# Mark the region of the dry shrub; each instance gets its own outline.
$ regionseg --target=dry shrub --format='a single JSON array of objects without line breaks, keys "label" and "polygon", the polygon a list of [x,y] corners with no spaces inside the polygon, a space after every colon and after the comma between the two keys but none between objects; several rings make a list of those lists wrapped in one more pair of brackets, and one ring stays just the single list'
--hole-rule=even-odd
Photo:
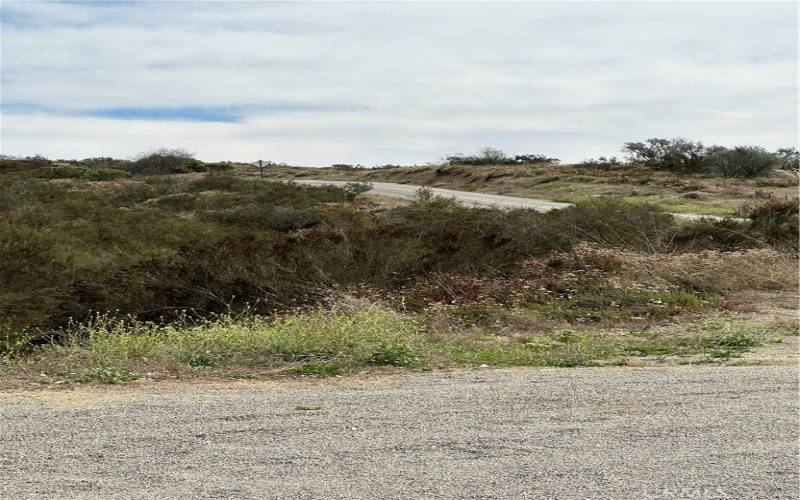
[{"label": "dry shrub", "polygon": [[529,259],[522,264],[526,274],[549,273],[553,270],[582,271],[596,275],[601,274],[615,274],[627,266],[627,262],[631,255],[641,255],[634,252],[586,243],[580,243],[575,245],[571,251],[555,253],[544,259]]},{"label": "dry shrub", "polygon": [[793,198],[784,200],[773,199],[756,206],[747,206],[742,209],[743,215],[750,218],[750,228],[752,232],[760,234],[773,244],[783,244],[797,251],[798,237],[800,230],[800,219],[798,215],[800,210],[800,200]]},{"label": "dry shrub", "polygon": [[684,287],[712,293],[725,293],[742,290],[787,290],[796,289],[798,284],[798,266],[795,258],[770,249],[752,249],[733,252],[722,252],[710,250],[694,253],[677,254],[662,258],[649,258],[654,275]]},{"label": "dry shrub", "polygon": [[794,257],[769,249],[754,249],[730,252],[710,250],[688,253],[659,254],[655,255],[626,250],[583,244],[578,244],[569,252],[556,252],[546,257],[532,258],[522,262],[519,271],[510,276],[506,275],[483,276],[470,274],[437,273],[417,279],[393,293],[389,298],[390,302],[407,310],[420,311],[434,306],[463,307],[495,305],[503,307],[530,300],[532,295],[547,294],[554,298],[571,297],[587,293],[602,296],[624,289],[655,293],[682,290],[714,295],[743,290],[786,290],[796,288],[798,281],[798,267]]},{"label": "dry shrub", "polygon": [[473,318],[483,323],[499,314],[505,316],[501,311],[525,304],[559,301],[568,301],[579,296],[603,296],[614,290],[627,289],[649,292],[664,292],[669,290],[668,286],[657,288],[648,285],[646,280],[641,283],[632,283],[629,278],[621,279],[621,271],[625,265],[624,252],[606,250],[588,245],[579,245],[574,252],[556,252],[548,256],[527,259],[510,275],[498,273],[491,275],[445,273],[439,272],[417,278],[396,290],[386,297],[389,303],[400,309],[417,312],[434,310]]},{"label": "dry shrub", "polygon": [[517,277],[467,275],[443,273],[435,273],[419,278],[409,285],[398,290],[394,295],[394,300],[408,310],[421,310],[436,304],[446,304],[463,306],[489,302],[504,304],[511,302],[518,291],[526,286],[526,279]]},{"label": "dry shrub", "polygon": [[770,249],[752,249],[729,252],[706,250],[698,252],[653,255],[618,249],[603,248],[582,244],[576,246],[572,252],[564,255],[568,257],[571,267],[578,265],[611,273],[615,279],[625,282],[646,282],[655,285],[670,285],[701,292],[722,294],[742,290],[786,290],[798,288],[798,263],[793,256]]}]

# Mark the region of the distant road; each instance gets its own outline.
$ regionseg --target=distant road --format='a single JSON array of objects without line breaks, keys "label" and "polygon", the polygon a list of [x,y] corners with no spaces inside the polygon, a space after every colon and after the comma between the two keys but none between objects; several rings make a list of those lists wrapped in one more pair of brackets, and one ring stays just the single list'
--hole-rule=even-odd
[{"label": "distant road", "polygon": [[0,498],[17,499],[179,499],[267,499],[491,499],[561,499],[798,498],[798,434],[797,365],[728,367],[704,366],[497,370],[413,373],[372,377],[366,375],[321,381],[182,383],[159,382],[115,387],[80,387],[69,390],[0,391]]},{"label": "distant road", "polygon": [[[571,203],[556,202],[537,199],[492,194],[477,192],[470,192],[438,188],[429,188],[436,195],[455,199],[469,206],[474,205],[481,207],[492,207],[512,209],[523,208],[545,212],[554,209],[565,208],[572,205]],[[379,182],[370,182],[373,188],[369,193],[393,197],[411,199],[419,189],[425,186]],[[344,181],[316,180],[292,180],[296,183],[316,186],[327,185],[343,186],[350,182]]]},{"label": "distant road", "polygon": [[[438,188],[430,188],[435,195],[452,198],[468,206],[474,206],[490,208],[515,209],[531,209],[542,212],[569,207],[572,203],[559,202],[530,198],[492,194],[479,192],[470,192]],[[369,182],[374,187],[369,193],[380,195],[407,199],[411,199],[419,189],[426,186],[380,182]],[[340,187],[352,181],[345,181],[299,179],[295,179],[291,182],[315,186],[331,185]],[[706,218],[720,221],[723,217],[712,215],[685,213],[672,213],[677,217],[688,219],[697,219]]]}]

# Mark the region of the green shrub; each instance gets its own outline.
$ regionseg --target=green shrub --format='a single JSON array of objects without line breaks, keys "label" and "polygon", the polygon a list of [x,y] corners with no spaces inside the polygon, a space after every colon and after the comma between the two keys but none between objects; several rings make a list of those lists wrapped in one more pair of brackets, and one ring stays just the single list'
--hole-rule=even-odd
[{"label": "green shrub", "polygon": [[192,192],[196,192],[216,190],[227,191],[245,191],[252,187],[254,181],[252,181],[223,172],[221,173],[216,172],[205,175],[200,179],[194,181],[189,184],[188,190]]},{"label": "green shrub", "polygon": [[719,320],[709,320],[702,323],[696,328],[698,335],[697,340],[704,346],[712,348],[718,348],[733,351],[741,351],[751,347],[755,347],[761,345],[766,328],[758,329],[752,329],[736,327],[727,322]]},{"label": "green shrub", "polygon": [[483,147],[477,154],[471,155],[458,154],[446,157],[446,163],[449,165],[467,165],[471,166],[492,165],[525,165],[548,164],[558,164],[560,160],[558,159],[539,154],[526,154],[511,156],[496,148],[488,147]]},{"label": "green shrub", "polygon": [[142,179],[142,182],[137,182],[125,183],[113,189],[110,193],[110,202],[121,205],[125,205],[142,203],[149,200],[176,193],[178,186],[174,179],[167,177],[148,177]]},{"label": "green shrub", "polygon": [[588,159],[574,164],[575,167],[580,168],[597,170],[606,171],[614,169],[624,165],[616,156],[608,158],[602,156],[596,159]]},{"label": "green shrub", "polygon": [[368,183],[353,182],[349,182],[342,188],[347,195],[348,199],[353,200],[360,195],[368,192],[372,189],[372,185]]},{"label": "green shrub", "polygon": [[229,225],[233,225],[249,229],[267,229],[284,232],[313,227],[320,223],[321,218],[311,211],[289,206],[261,207],[257,205],[246,205],[246,206],[222,213],[205,215],[208,220],[214,220]]},{"label": "green shrub", "polygon": [[133,161],[129,167],[130,171],[136,175],[163,175],[206,171],[206,167],[201,161],[194,158],[192,154],[185,150],[178,148],[174,149],[162,148],[151,152],[141,154]]},{"label": "green shrub", "polygon": [[88,378],[97,380],[97,381],[108,384],[117,384],[127,382],[139,378],[137,375],[127,370],[113,367],[107,367],[105,368],[100,368],[89,374]]},{"label": "green shrub", "polygon": [[359,165],[343,164],[333,164],[331,167],[332,169],[340,171],[354,171],[367,170],[367,168],[363,166]]},{"label": "green shrub", "polygon": [[788,150],[780,150],[778,154],[769,153],[763,148],[755,146],[739,146],[732,148],[720,146],[705,147],[701,142],[694,142],[681,138],[666,139],[652,138],[644,142],[626,142],[622,151],[627,152],[627,158],[630,162],[657,169],[681,173],[700,172],[727,177],[754,177],[767,175],[775,168],[779,167],[792,153]]},{"label": "green shrub", "polygon": [[731,148],[727,148],[719,146],[715,146],[708,149],[706,156],[706,170],[716,172],[725,177],[754,177],[767,175],[780,164],[780,159],[774,154],[767,152],[764,148],[753,146],[742,146]]},{"label": "green shrub", "polygon": [[381,343],[375,347],[369,360],[369,364],[378,365],[405,366],[414,365],[420,363],[420,357],[408,346],[404,344],[393,344]]},{"label": "green shrub", "polygon": [[706,339],[707,343],[712,346],[733,349],[743,349],[760,345],[762,344],[758,339],[746,333],[737,332],[716,337],[713,337]]},{"label": "green shrub", "polygon": [[18,158],[0,155],[0,174],[4,174],[12,172],[23,172],[51,165],[51,160],[39,155],[31,157]]},{"label": "green shrub", "polygon": [[622,150],[628,155],[629,161],[653,168],[675,172],[699,172],[705,169],[705,158],[706,154],[705,147],[699,142],[694,142],[681,138],[666,139],[652,138],[644,142],[626,142]]},{"label": "green shrub", "polygon": [[112,180],[130,177],[130,173],[121,169],[113,168],[90,167],[71,165],[53,165],[38,170],[36,175],[40,178],[51,179],[60,179],[65,178],[78,179],[90,181],[103,181]]}]

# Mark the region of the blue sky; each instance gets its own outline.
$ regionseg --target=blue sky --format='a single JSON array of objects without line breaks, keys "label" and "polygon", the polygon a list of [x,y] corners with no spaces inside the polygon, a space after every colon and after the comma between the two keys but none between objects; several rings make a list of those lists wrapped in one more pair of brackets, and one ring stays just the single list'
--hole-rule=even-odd
[{"label": "blue sky", "polygon": [[41,154],[56,158],[107,156],[128,157],[156,147],[183,147],[210,161],[267,159],[301,165],[422,163],[492,145],[513,153],[541,153],[571,161],[617,153],[624,141],[679,136],[725,145],[758,144],[772,149],[795,143],[797,135],[797,7],[794,2],[636,3],[321,3],[213,2],[3,2],[2,6],[2,153],[20,155]]}]

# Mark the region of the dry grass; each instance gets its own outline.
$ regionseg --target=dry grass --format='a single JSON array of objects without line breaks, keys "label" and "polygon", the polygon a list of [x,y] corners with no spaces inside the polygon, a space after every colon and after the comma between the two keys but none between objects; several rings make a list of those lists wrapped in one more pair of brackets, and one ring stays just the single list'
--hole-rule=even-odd
[{"label": "dry grass", "polygon": [[573,260],[573,266],[582,266],[610,271],[618,271],[618,279],[635,281],[661,285],[669,284],[700,292],[721,294],[745,290],[795,290],[798,285],[798,264],[795,256],[770,249],[753,249],[729,252],[710,250],[684,253],[662,254],[645,254],[626,250],[602,248],[589,245],[579,245],[565,256]]},{"label": "dry grass", "polygon": [[395,292],[388,295],[365,286],[350,290],[356,295],[385,303],[398,310],[418,316],[433,336],[443,339],[466,336],[523,337],[563,329],[576,329],[607,333],[657,329],[669,324],[681,324],[714,316],[720,310],[738,303],[737,298],[757,293],[775,296],[796,291],[798,273],[796,261],[792,256],[765,249],[731,252],[705,251],[694,253],[652,254],[580,244],[571,251],[555,253],[545,257],[527,259],[515,275],[493,275],[437,273],[414,280]]}]

